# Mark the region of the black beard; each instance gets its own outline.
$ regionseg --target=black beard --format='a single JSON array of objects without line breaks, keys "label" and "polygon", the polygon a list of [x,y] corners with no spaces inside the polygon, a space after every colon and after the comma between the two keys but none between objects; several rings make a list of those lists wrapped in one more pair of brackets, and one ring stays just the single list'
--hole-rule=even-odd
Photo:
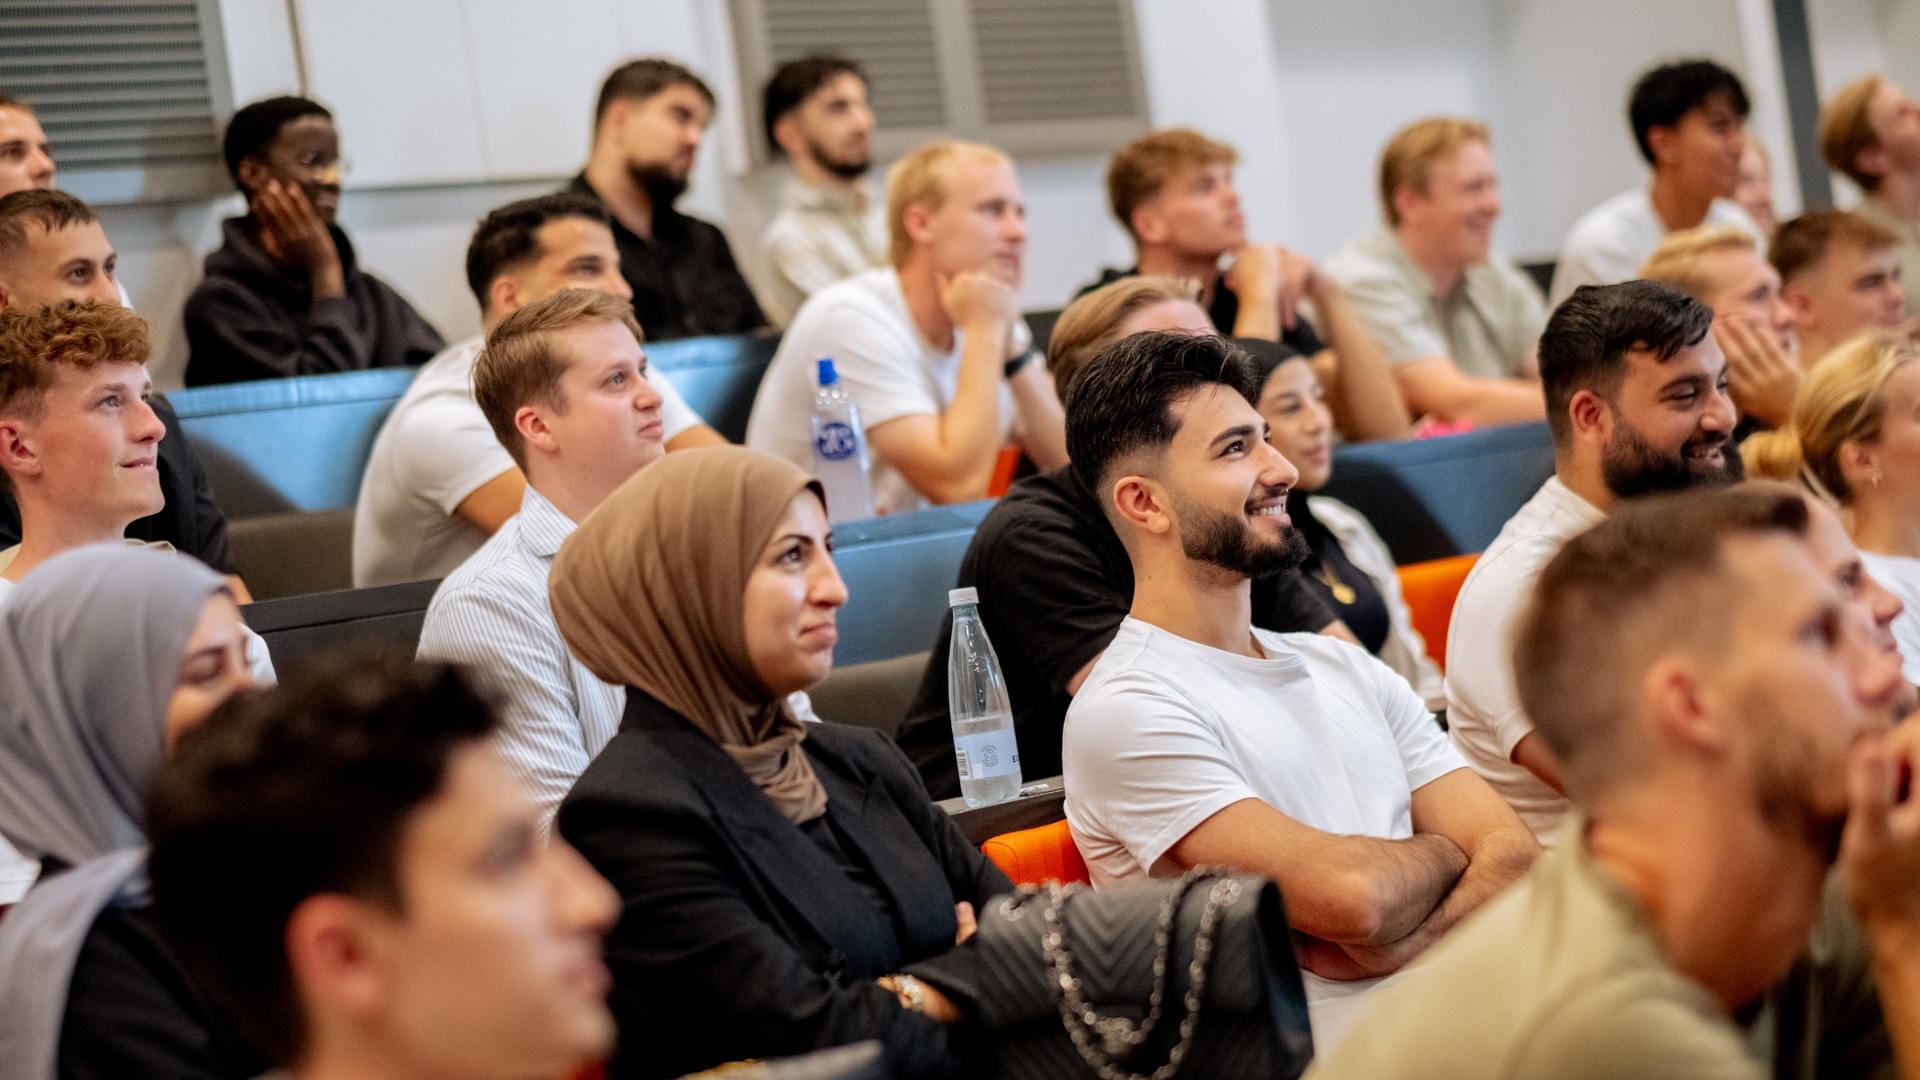
[{"label": "black beard", "polygon": [[814,162],[822,168],[843,180],[855,180],[866,174],[872,165],[870,157],[854,161],[845,161],[837,160],[830,156],[824,148],[809,138],[807,148],[807,152]]},{"label": "black beard", "polygon": [[[1621,419],[1613,443],[1607,450],[1602,463],[1603,479],[1609,491],[1618,498],[1629,498],[1652,493],[1684,490],[1689,488],[1723,486],[1737,482],[1744,477],[1744,465],[1737,446],[1725,432],[1696,432],[1676,453],[1662,454],[1635,428]],[[1718,467],[1702,469],[1691,465],[1690,452],[1708,447],[1719,447],[1724,463]]]},{"label": "black beard", "polygon": [[656,212],[671,206],[687,189],[689,181],[687,176],[674,174],[668,165],[657,163],[639,165],[629,164],[629,175],[647,194]]},{"label": "black beard", "polygon": [[1297,568],[1310,555],[1309,545],[1299,529],[1289,525],[1274,543],[1257,542],[1245,511],[1238,515],[1221,512],[1189,501],[1176,493],[1173,506],[1180,519],[1183,553],[1190,559],[1211,565],[1246,578],[1264,578]]}]

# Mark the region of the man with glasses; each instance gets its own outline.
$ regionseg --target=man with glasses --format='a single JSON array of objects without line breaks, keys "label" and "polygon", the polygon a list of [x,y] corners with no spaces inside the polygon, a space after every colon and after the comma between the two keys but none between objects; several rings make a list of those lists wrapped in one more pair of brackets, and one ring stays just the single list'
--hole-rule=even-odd
[{"label": "man with glasses", "polygon": [[391,287],[358,268],[352,243],[334,222],[340,202],[342,168],[338,136],[330,112],[316,102],[301,97],[276,97],[249,105],[235,113],[226,130],[223,151],[231,176],[248,200],[248,215],[223,222],[223,245],[205,259],[205,276],[186,303],[184,320],[191,351],[184,379],[191,386],[426,363],[444,344],[440,334]]}]

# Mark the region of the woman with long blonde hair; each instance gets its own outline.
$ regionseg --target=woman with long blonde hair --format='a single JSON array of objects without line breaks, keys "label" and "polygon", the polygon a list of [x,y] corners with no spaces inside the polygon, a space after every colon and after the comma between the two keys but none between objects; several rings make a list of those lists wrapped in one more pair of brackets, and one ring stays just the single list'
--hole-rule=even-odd
[{"label": "woman with long blonde hair", "polygon": [[1751,436],[1741,447],[1749,475],[1799,481],[1839,507],[1869,574],[1903,601],[1907,610],[1892,624],[1909,680],[1920,681],[1920,363],[1920,347],[1884,330],[1868,330],[1840,345],[1819,362],[1801,383],[1787,427]]}]

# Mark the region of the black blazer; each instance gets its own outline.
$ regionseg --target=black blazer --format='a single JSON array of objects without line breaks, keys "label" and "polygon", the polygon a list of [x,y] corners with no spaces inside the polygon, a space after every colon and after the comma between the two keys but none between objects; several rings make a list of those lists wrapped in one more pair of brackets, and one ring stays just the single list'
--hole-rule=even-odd
[{"label": "black blazer", "polygon": [[606,944],[621,1042],[608,1068],[614,1078],[674,1077],[744,1058],[771,1058],[869,1039],[882,1040],[893,1076],[949,1077],[974,1070],[977,1059],[966,1034],[902,1008],[894,995],[871,981],[911,963],[949,954],[962,965],[972,949],[954,950],[956,901],[968,900],[978,908],[1014,886],[929,800],[916,771],[893,742],[876,731],[834,724],[810,725],[804,747],[828,795],[828,818],[852,856],[866,863],[893,907],[893,933],[843,867],[790,822],[711,738],[645,692],[630,688],[621,731],[592,762],[560,806],[557,828],[620,892],[624,909]]}]

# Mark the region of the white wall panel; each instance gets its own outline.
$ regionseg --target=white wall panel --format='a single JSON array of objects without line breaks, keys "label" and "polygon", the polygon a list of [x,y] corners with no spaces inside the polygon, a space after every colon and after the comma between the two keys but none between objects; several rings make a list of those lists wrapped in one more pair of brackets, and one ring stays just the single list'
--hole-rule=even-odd
[{"label": "white wall panel", "polygon": [[542,0],[536,16],[524,0],[465,0],[478,86],[478,110],[487,152],[487,175],[496,178],[567,175],[579,169],[589,151],[592,106],[604,74],[629,57],[615,0]]}]

